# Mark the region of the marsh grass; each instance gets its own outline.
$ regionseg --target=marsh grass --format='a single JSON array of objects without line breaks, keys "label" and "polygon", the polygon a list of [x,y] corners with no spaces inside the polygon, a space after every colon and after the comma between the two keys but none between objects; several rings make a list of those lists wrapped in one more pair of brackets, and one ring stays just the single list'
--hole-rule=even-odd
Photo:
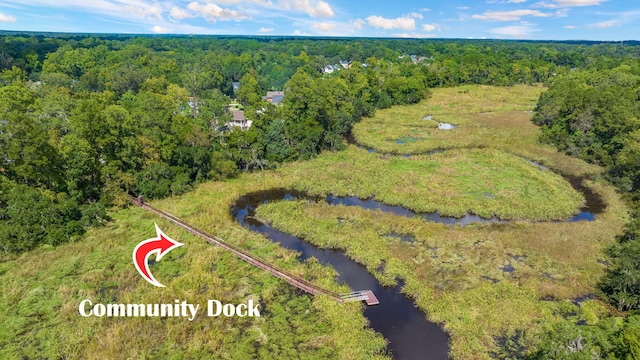
[{"label": "marsh grass", "polygon": [[[114,221],[101,229],[89,231],[83,241],[58,247],[44,247],[0,263],[0,359],[43,358],[88,359],[207,358],[246,359],[253,358],[269,358],[350,359],[381,358],[385,340],[369,329],[358,304],[338,305],[332,300],[304,295],[272,276],[140,209],[132,208],[112,214]],[[78,312],[78,304],[86,298],[95,303],[171,303],[178,299],[200,304],[199,316],[192,323],[183,318],[82,318]],[[153,222],[157,222],[167,234],[186,245],[174,250],[152,266],[152,272],[167,288],[155,288],[142,280],[131,263],[131,252],[138,242],[155,236]],[[326,280],[324,285],[339,290],[346,290],[332,282],[334,271],[315,262],[301,264],[289,253],[263,239],[260,254],[299,273]],[[207,318],[204,307],[208,298],[237,303],[251,299],[261,303],[262,318]],[[191,201],[186,201],[185,213],[193,209]],[[228,215],[217,214],[220,218],[228,220]]]},{"label": "marsh grass", "polygon": [[376,156],[352,146],[347,150],[339,153],[326,154],[316,160],[280,170],[281,174],[288,178],[300,177],[293,184],[294,188],[316,195],[353,195],[363,198],[373,197],[389,205],[402,205],[417,212],[437,212],[442,215],[460,217],[472,213],[487,218],[497,216],[503,219],[554,220],[565,219],[576,213],[584,200],[563,178],[551,172],[541,170],[522,159],[504,152],[490,149],[458,149],[428,156],[418,156],[410,158]]},{"label": "marsh grass", "polygon": [[[409,154],[421,154],[437,149],[488,147],[504,151],[541,162],[558,171],[570,174],[578,175],[601,172],[597,167],[559,153],[551,146],[538,144],[539,128],[530,121],[532,113],[539,96],[546,88],[534,86],[516,86],[509,88],[474,85],[454,88],[435,89],[431,98],[415,105],[379,110],[373,118],[365,118],[354,126],[353,133],[358,143],[373,148],[384,153]],[[403,144],[399,144],[394,141],[405,136],[421,137],[426,140]],[[460,126],[456,129],[445,131],[436,129],[438,122],[446,122]],[[422,120],[425,115],[433,115],[433,120]]]},{"label": "marsh grass", "polygon": [[[56,247],[42,247],[18,257],[4,257],[0,263],[0,358],[62,358],[77,359],[130,358],[247,358],[362,359],[383,358],[384,339],[368,328],[359,303],[339,304],[327,298],[304,295],[274,277],[140,209],[130,208],[113,214],[114,221],[103,228],[89,231],[81,242]],[[609,185],[595,180],[587,185],[603,196],[608,206],[595,222],[567,223],[519,221],[504,225],[477,225],[451,229],[442,225],[357,208],[293,202],[275,203],[259,209],[259,214],[277,227],[301,235],[322,246],[345,249],[348,255],[363,264],[385,284],[391,284],[398,275],[405,280],[405,291],[432,320],[440,322],[451,335],[453,359],[487,359],[496,347],[495,337],[530,329],[532,342],[537,331],[576,308],[568,299],[594,291],[595,282],[605,268],[597,262],[605,257],[602,252],[626,221],[626,208]],[[344,152],[323,154],[312,161],[287,164],[277,171],[242,174],[237,179],[202,184],[186,195],[152,202],[158,207],[326,288],[345,293],[347,286],[335,282],[335,271],[312,260],[300,264],[294,253],[236,224],[230,214],[230,206],[243,194],[276,188],[296,188],[319,194],[358,195],[423,211],[433,210],[458,216],[470,211],[489,216],[531,220],[565,218],[576,211],[582,200],[562,179],[510,154],[521,155],[571,175],[598,174],[599,169],[536,144],[537,131],[525,113],[542,89],[522,87],[508,88],[471,87],[460,89],[438,89],[420,112],[411,106],[394,109],[419,114],[419,121],[426,115],[462,126],[454,131],[416,134],[411,123],[405,136],[425,139],[400,145],[385,140],[374,146],[389,145],[402,154],[411,146],[458,148],[470,145],[469,136],[456,138],[467,126],[485,127],[484,150],[455,150],[432,156],[415,156],[407,159],[384,157],[351,147]],[[260,319],[199,318],[191,323],[183,319],[129,319],[81,318],[77,311],[78,301],[152,303],[182,299],[203,305],[209,299],[237,302],[253,297],[259,299],[265,312]],[[153,236],[154,220],[170,236],[185,244],[152,266],[153,274],[168,287],[159,290],[142,281],[131,264],[131,252],[137,243]],[[597,305],[575,312],[590,322],[610,309]],[[413,236],[412,244],[388,236],[389,232]],[[380,122],[378,132],[385,133],[395,124]],[[499,269],[510,262],[516,270],[509,275]],[[521,262],[514,261],[511,255],[527,256]],[[367,118],[359,131],[373,125]],[[425,131],[437,129],[425,123]],[[384,272],[377,271],[384,260]],[[551,296],[557,301],[539,300]]]}]

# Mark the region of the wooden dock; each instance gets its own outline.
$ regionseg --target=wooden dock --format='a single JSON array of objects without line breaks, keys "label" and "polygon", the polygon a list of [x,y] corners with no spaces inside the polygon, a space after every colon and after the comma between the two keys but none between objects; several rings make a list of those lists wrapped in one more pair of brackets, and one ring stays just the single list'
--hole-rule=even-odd
[{"label": "wooden dock", "polygon": [[237,256],[241,259],[255,266],[268,271],[275,276],[304,291],[313,295],[322,294],[328,296],[341,303],[349,301],[366,301],[367,305],[375,305],[380,304],[371,290],[358,291],[347,294],[341,294],[321,287],[301,277],[291,273],[272,264],[236,246],[231,244],[216,236],[207,233],[190,225],[182,220],[166,212],[156,208],[145,202],[141,197],[132,199],[133,204],[154,213],[160,217],[168,220],[187,231],[204,239],[211,244],[221,247]]},{"label": "wooden dock", "polygon": [[341,297],[343,302],[360,301],[365,301],[368,306],[378,305],[379,301],[375,295],[372,290],[363,290],[361,291],[357,291],[350,293],[341,295]]}]

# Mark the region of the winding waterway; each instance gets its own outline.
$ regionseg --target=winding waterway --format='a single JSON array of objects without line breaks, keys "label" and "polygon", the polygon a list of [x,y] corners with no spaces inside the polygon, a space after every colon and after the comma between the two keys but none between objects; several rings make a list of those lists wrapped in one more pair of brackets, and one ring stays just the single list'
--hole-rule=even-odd
[{"label": "winding waterway", "polygon": [[[463,218],[444,217],[436,213],[420,214],[404,207],[387,205],[373,199],[360,199],[352,196],[344,197],[333,196],[313,197],[298,191],[282,189],[273,189],[244,195],[237,200],[231,209],[231,213],[238,223],[252,231],[257,232],[286,248],[299,252],[299,260],[303,261],[313,257],[323,264],[332,266],[339,274],[338,280],[344,282],[353,290],[372,290],[380,301],[380,305],[365,308],[364,314],[373,329],[383,335],[389,342],[387,349],[394,359],[412,359],[439,360],[448,359],[449,337],[440,326],[426,320],[425,314],[416,307],[414,302],[401,293],[402,286],[401,282],[394,287],[383,287],[364,267],[347,257],[344,253],[328,249],[320,249],[295,236],[290,235],[264,224],[254,217],[256,208],[262,204],[275,201],[292,200],[323,201],[332,205],[358,206],[367,209],[375,209],[403,216],[419,216],[428,221],[463,226],[472,222],[503,222],[496,218],[486,219],[469,213]],[[584,194],[586,202],[580,213],[566,221],[593,221],[596,214],[604,210],[605,204],[599,195],[582,184],[583,178],[563,175],[576,190]],[[533,163],[544,170],[542,165]]]}]

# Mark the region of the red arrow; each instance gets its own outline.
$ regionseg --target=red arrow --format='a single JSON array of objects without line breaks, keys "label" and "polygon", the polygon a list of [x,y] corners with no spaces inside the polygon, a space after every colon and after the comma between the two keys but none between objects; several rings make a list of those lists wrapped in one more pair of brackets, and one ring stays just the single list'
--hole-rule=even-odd
[{"label": "red arrow", "polygon": [[146,240],[137,245],[133,252],[133,261],[136,268],[143,278],[154,286],[165,287],[165,286],[158,282],[150,272],[148,264],[148,259],[151,254],[156,253],[156,261],[158,261],[166,254],[173,249],[185,244],[183,244],[173,240],[163,233],[161,229],[154,222],[156,230],[157,237]]}]

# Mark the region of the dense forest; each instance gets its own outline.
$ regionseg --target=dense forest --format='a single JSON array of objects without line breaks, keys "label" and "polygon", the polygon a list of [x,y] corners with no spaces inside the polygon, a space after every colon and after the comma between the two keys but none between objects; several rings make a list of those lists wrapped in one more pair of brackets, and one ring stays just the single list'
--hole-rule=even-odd
[{"label": "dense forest", "polygon": [[[607,168],[607,178],[624,193],[634,212],[632,222],[608,253],[613,262],[599,286],[603,296],[622,312],[637,311],[640,307],[640,65],[640,46],[609,43],[550,43],[479,40],[284,39],[272,38],[80,36],[9,35],[0,37],[0,249],[6,253],[19,253],[43,244],[55,245],[79,239],[87,228],[108,221],[108,207],[127,205],[129,194],[157,198],[185,193],[201,181],[234,177],[240,172],[275,168],[285,162],[311,158],[323,151],[344,149],[352,124],[382,108],[418,102],[430,96],[429,88],[471,84],[509,85],[545,83],[550,89],[541,96],[533,121],[544,128],[542,140],[556,145],[563,151]],[[592,349],[615,356],[631,352],[625,346],[639,347],[640,321],[636,315],[621,321],[603,321],[597,326],[564,325],[564,329],[552,329],[537,354],[542,358],[578,336],[587,340],[580,351],[566,356],[586,355]],[[230,104],[243,110],[253,125],[246,131],[226,125],[233,119]],[[264,98],[267,91],[284,91],[284,100],[277,106]],[[347,63],[329,74],[327,65]]]}]

